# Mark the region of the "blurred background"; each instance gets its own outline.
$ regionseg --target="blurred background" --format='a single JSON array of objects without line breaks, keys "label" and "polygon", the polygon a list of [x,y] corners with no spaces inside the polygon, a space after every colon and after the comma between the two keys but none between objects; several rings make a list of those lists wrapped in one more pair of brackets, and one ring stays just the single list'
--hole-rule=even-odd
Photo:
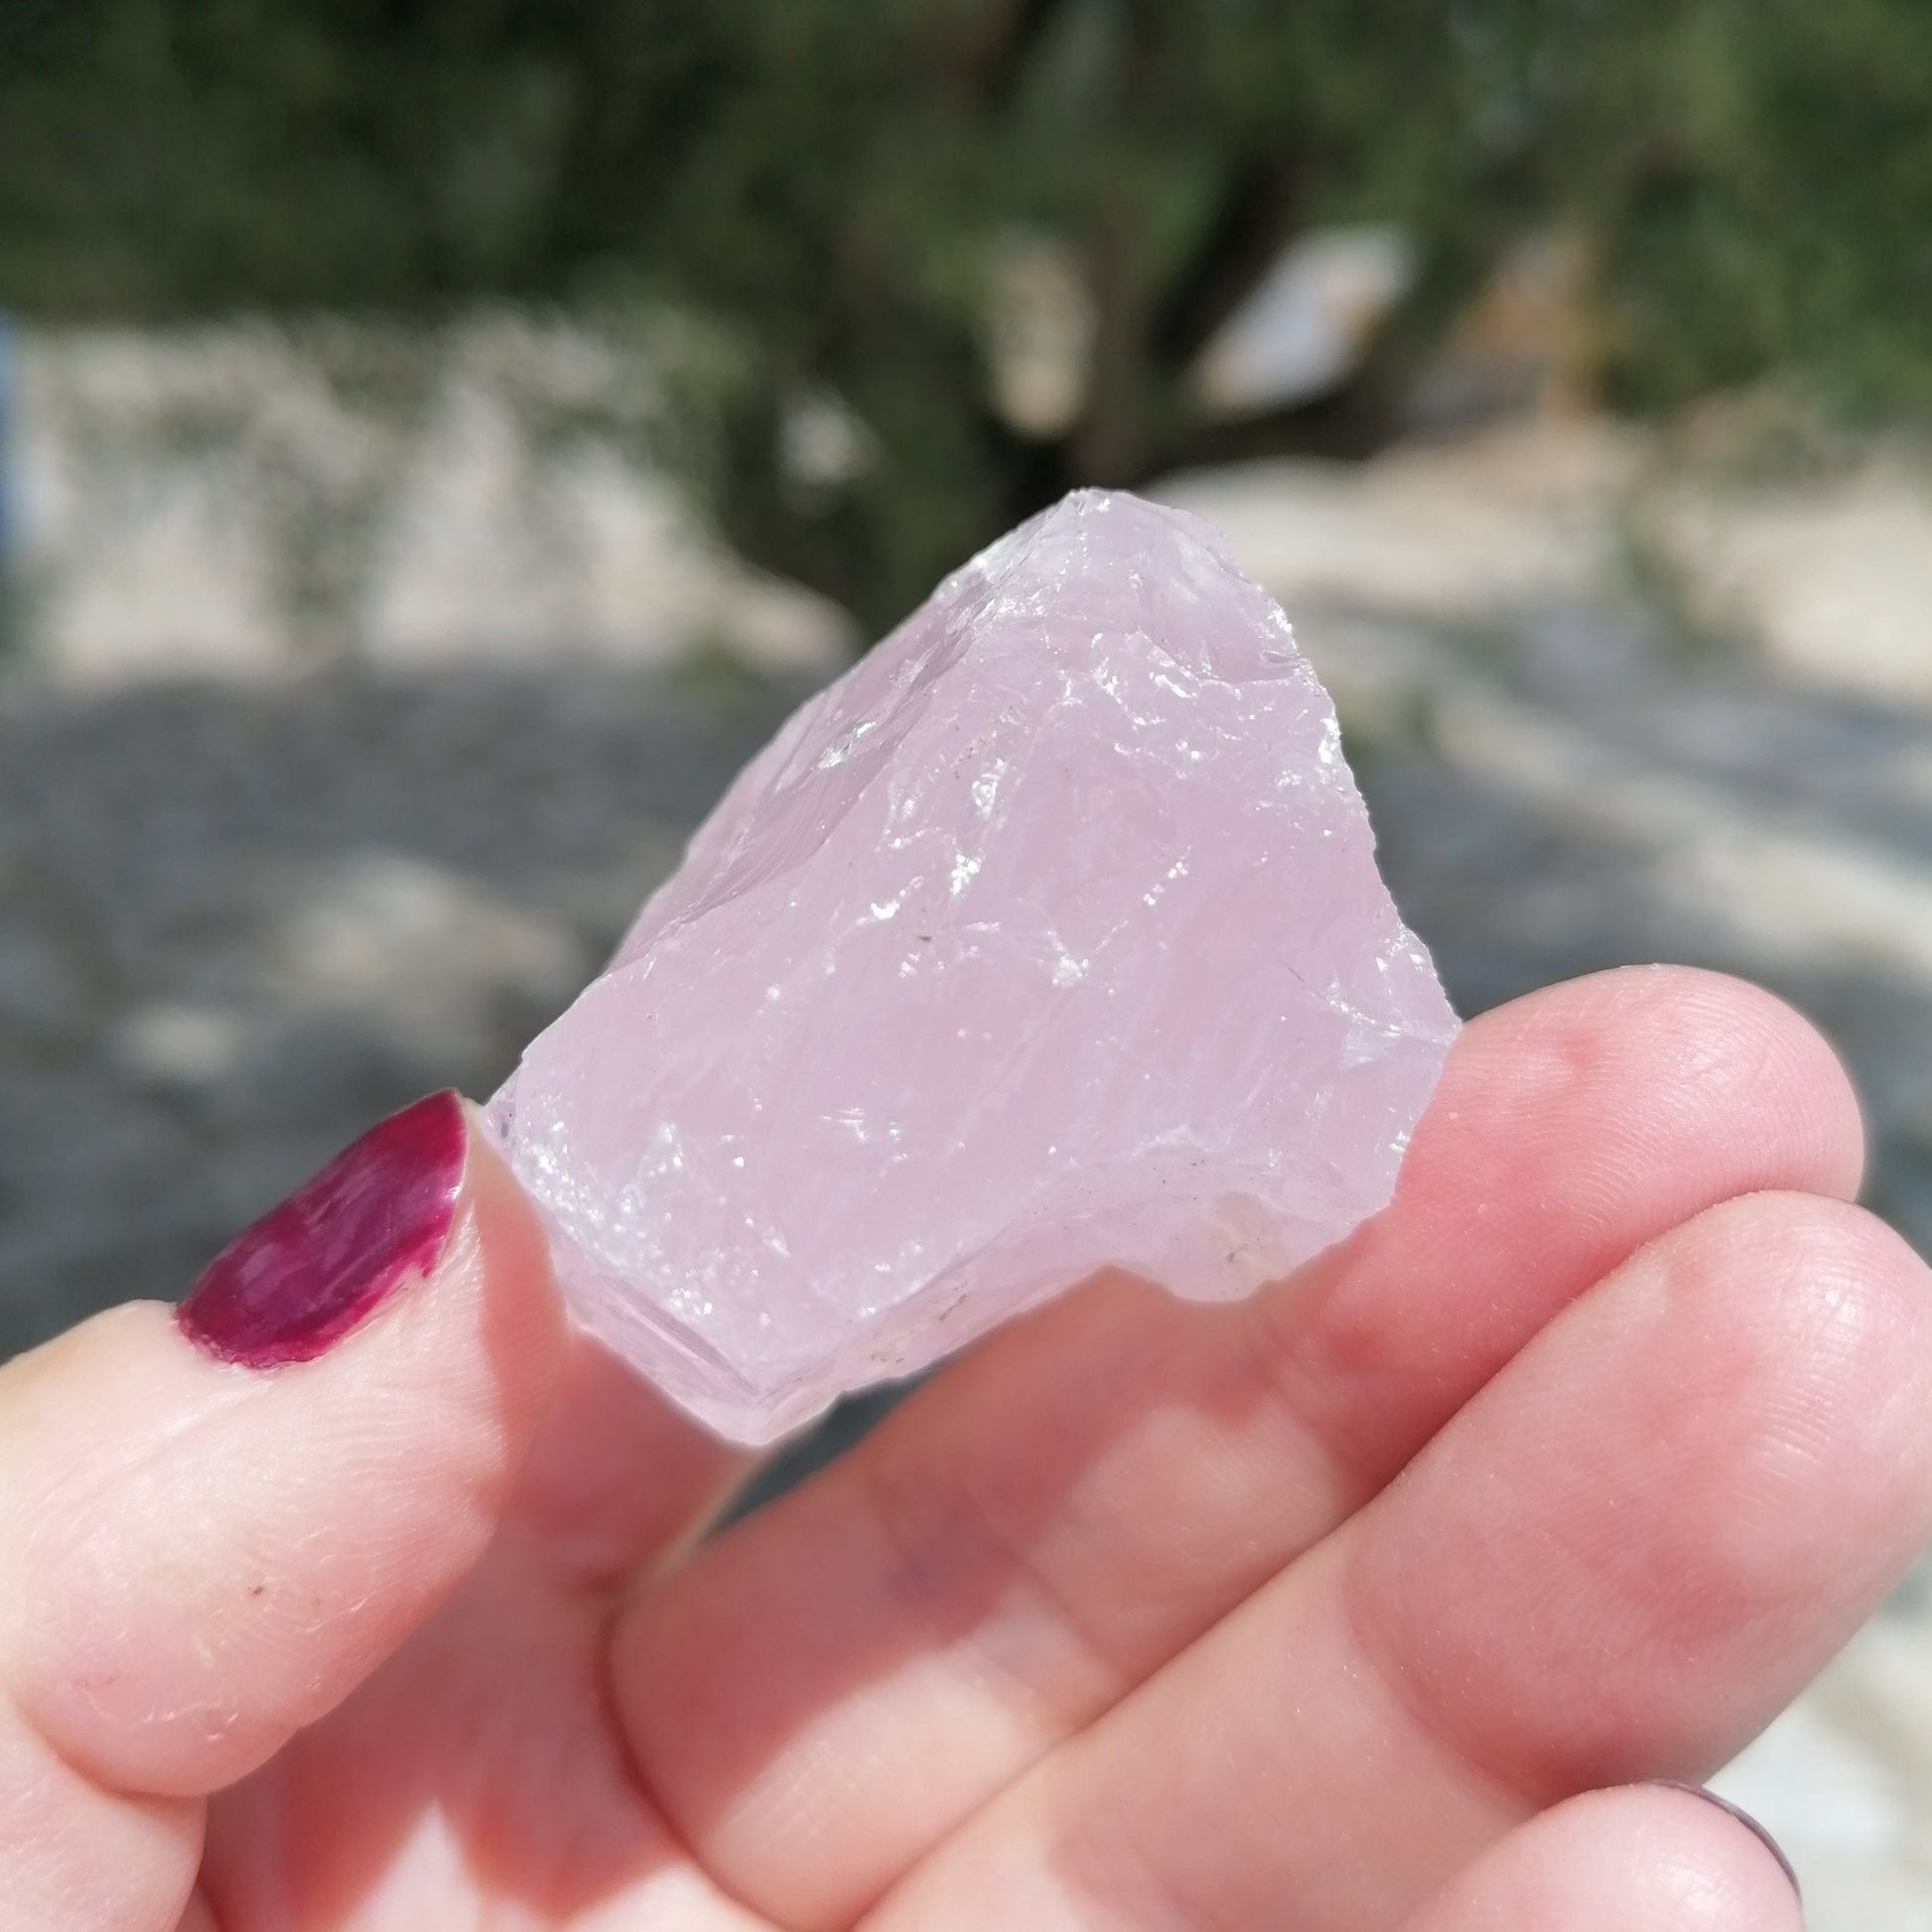
[{"label": "blurred background", "polygon": [[[1819,1020],[1859,1071],[1875,1139],[1869,1198],[1924,1249],[1932,1234],[1932,20],[1923,0],[0,0],[0,1355],[125,1296],[174,1296],[210,1251],[378,1112],[441,1083],[486,1093],[590,972],[735,767],[780,717],[979,544],[1074,483],[1128,484],[1203,511],[1283,600],[1338,702],[1398,897],[1468,1013],[1559,975],[1654,956],[1713,963],[1771,984]],[[1932,1929],[1932,1586],[1905,1587],[1816,1690],[1725,1778],[1793,1851],[1822,1932]]]}]

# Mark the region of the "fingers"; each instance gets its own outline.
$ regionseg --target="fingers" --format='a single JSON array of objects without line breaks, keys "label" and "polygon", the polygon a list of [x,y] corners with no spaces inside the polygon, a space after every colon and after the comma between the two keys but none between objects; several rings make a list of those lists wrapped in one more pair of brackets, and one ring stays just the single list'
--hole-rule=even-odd
[{"label": "fingers", "polygon": [[[531,1209],[450,1095],[388,1122],[224,1253],[181,1311],[137,1304],[89,1321],[0,1375],[0,1702],[25,1749],[43,1749],[73,1787],[69,1820],[125,1797],[151,1817],[239,1777],[338,1702],[451,1590],[488,1542],[549,1399],[564,1332]],[[46,1831],[0,1847],[19,1863],[62,1838]],[[26,1880],[6,1871],[0,1895]]]},{"label": "fingers", "polygon": [[1775,1854],[1750,1826],[1704,1797],[1685,1791],[1646,1785],[1603,1791],[1571,1800],[1517,1828],[1454,1879],[1405,1926],[1405,1932],[1802,1932],[1803,1918],[1797,1891]]},{"label": "fingers", "polygon": [[[1740,1747],[1820,1670],[1915,1557],[1932,1526],[1932,1446],[1923,1423],[1932,1394],[1932,1301],[1924,1265],[1896,1235],[1863,1210],[1794,1196],[1758,1195],[1712,1210],[1636,1259],[1540,1341],[1438,1445],[1369,1524],[1349,1584],[1354,1621],[1389,1677],[1455,1751],[1536,1800],[1644,1776],[1700,1777]],[[1500,1653],[1495,1631],[1512,1625],[1534,1637]]]},{"label": "fingers", "polygon": [[891,1898],[877,1929],[968,1923],[948,1905],[970,1872],[978,1922],[1006,1922],[1017,1900],[1029,1925],[1293,1924],[1303,1932],[1364,1932],[1400,1921],[1444,1881],[1543,1805],[1602,1783],[1701,1775],[1753,1735],[1858,1626],[1932,1529],[1932,1301],[1923,1265],[1893,1235],[1856,1209],[1800,1196],[1755,1196],[1719,1207],[1654,1244],[1555,1321],[1373,1505],[978,1818]]},{"label": "fingers", "polygon": [[201,1806],[185,1800],[135,1802],[104,1792],[69,1765],[0,1698],[0,1932],[100,1932],[100,1928],[173,1927],[192,1877],[201,1835]]},{"label": "fingers", "polygon": [[1810,1028],[1766,994],[1705,973],[1642,969],[1557,987],[1475,1022],[1459,1041],[1386,1214],[1283,1288],[1237,1310],[1178,1307],[1160,1292],[1120,1282],[1072,1298],[992,1340],[916,1396],[854,1455],[718,1544],[634,1610],[618,1634],[615,1679],[640,1760],[683,1833],[742,1895],[797,1924],[845,1921],[961,1819],[1149,1675],[1362,1503],[1554,1314],[1641,1244],[1712,1203],[1759,1186],[1851,1192],[1862,1158],[1857,1108],[1835,1059]]}]

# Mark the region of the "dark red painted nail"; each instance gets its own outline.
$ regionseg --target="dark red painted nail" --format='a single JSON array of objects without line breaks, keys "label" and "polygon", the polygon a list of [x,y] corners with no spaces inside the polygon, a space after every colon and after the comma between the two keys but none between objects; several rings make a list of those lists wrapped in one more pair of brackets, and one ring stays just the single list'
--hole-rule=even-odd
[{"label": "dark red painted nail", "polygon": [[232,1239],[206,1269],[176,1311],[177,1323],[189,1338],[221,1359],[259,1368],[312,1359],[356,1325],[404,1282],[432,1269],[448,1234],[464,1172],[468,1140],[462,1104],[455,1092],[441,1092],[414,1103],[370,1129],[286,1200]]},{"label": "dark red painted nail", "polygon": [[1787,1856],[1768,1830],[1747,1812],[1703,1786],[1674,1780],[1655,1780],[1656,1788],[1684,1792],[1703,1799],[1727,1815],[1751,1832],[1775,1860],[1802,1903],[1802,1891],[1796,1871]]}]

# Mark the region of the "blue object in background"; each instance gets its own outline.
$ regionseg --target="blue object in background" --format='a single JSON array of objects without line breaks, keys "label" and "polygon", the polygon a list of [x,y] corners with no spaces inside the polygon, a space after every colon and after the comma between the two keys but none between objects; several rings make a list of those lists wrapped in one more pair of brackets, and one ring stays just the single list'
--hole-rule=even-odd
[{"label": "blue object in background", "polygon": [[9,318],[0,311],[0,660],[8,657],[21,642],[22,619],[20,609],[21,574],[17,552],[24,540],[19,517],[20,498],[16,479],[16,448],[17,335]]},{"label": "blue object in background", "polygon": [[0,579],[10,574],[17,540],[13,439],[15,375],[17,361],[14,326],[4,313],[0,313]]}]

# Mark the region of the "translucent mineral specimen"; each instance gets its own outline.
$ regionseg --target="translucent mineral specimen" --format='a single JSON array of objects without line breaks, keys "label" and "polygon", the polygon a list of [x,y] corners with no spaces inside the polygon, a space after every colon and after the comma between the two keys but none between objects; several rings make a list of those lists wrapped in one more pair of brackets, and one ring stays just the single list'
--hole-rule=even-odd
[{"label": "translucent mineral specimen", "polygon": [[1242,577],[1207,524],[1125,494],[1083,491],[1031,520],[973,560],[845,677],[804,705],[742,774],[596,983],[528,1048],[488,1119],[549,1225],[562,1283],[579,1318],[688,1410],[725,1435],[760,1443],[812,1417],[842,1392],[912,1370],[1108,1263],[1195,1299],[1236,1297],[1291,1268],[1382,1206],[1456,1027],[1423,946],[1403,927],[1374,867],[1372,832],[1342,756],[1333,710],[1273,599]]}]

